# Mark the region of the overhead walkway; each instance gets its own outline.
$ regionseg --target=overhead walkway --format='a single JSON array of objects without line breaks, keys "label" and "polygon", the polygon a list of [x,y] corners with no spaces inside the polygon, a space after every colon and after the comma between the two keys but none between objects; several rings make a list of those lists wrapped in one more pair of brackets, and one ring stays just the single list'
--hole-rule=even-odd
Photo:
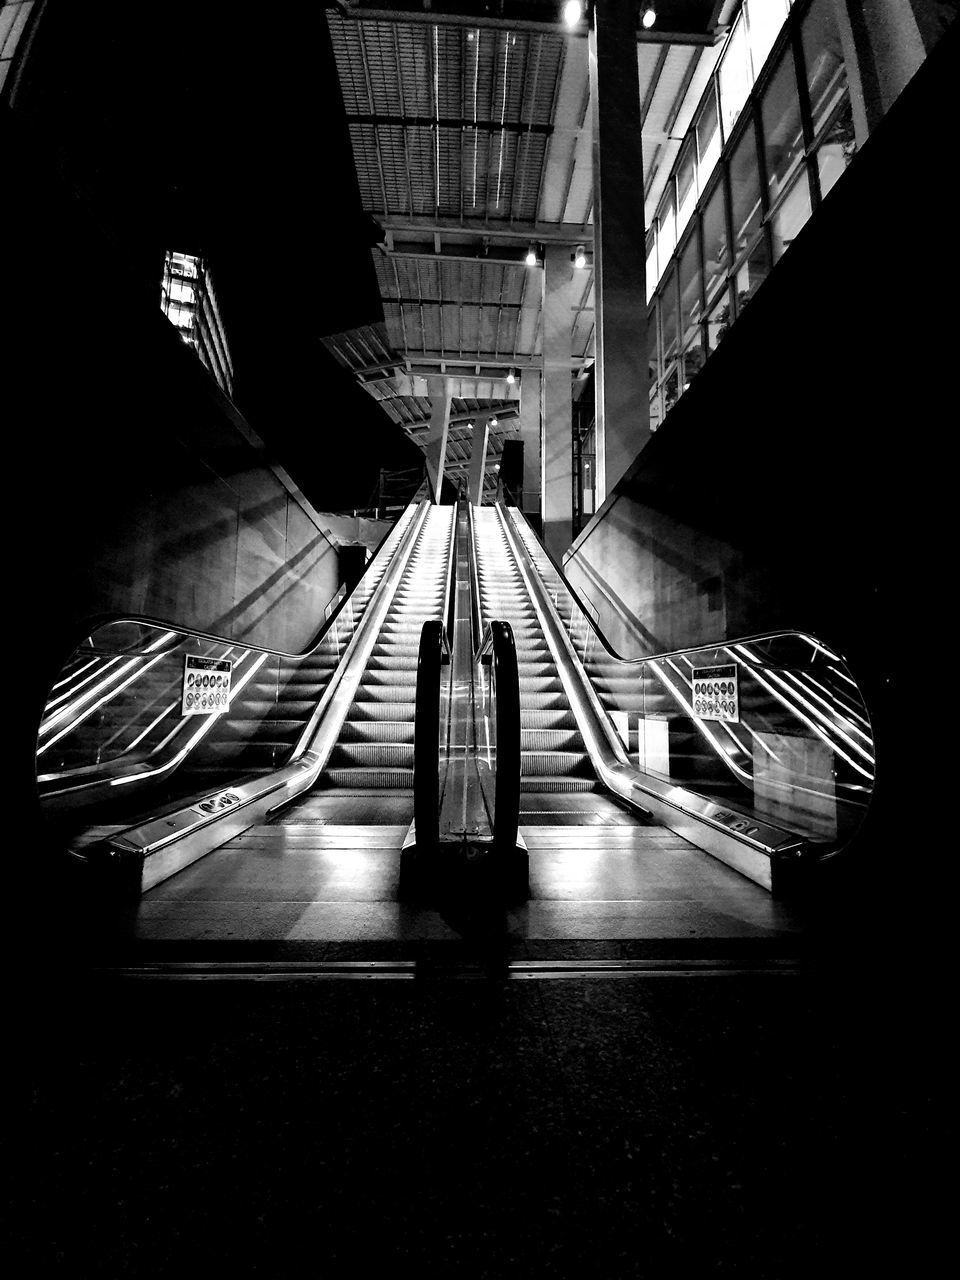
[{"label": "overhead walkway", "polygon": [[[841,660],[808,636],[763,637],[690,654],[624,659],[612,653],[577,597],[515,508],[434,507],[424,502],[407,509],[352,594],[333,601],[315,645],[305,655],[277,655],[136,620],[101,629],[74,655],[48,708],[38,765],[50,817],[77,861],[109,878],[122,869],[139,901],[132,935],[142,940],[397,945],[457,938],[480,910],[498,909],[508,934],[525,946],[615,940],[796,938],[795,910],[768,894],[778,863],[808,866],[836,851],[864,800],[869,725],[851,682],[833,696]],[[180,716],[184,652],[234,664],[230,713]],[[735,722],[695,714],[697,672],[714,669],[721,657],[737,668],[741,705]],[[788,754],[799,724],[805,725],[806,774],[790,776]],[[840,746],[862,773],[834,769]],[[793,668],[764,659],[793,653]],[[813,776],[829,756],[831,778]]]}]

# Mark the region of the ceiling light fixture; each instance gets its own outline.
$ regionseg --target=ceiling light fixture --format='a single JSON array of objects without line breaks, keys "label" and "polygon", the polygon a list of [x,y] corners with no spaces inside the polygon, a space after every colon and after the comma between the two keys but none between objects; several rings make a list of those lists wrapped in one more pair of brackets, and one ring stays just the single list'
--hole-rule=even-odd
[{"label": "ceiling light fixture", "polygon": [[534,245],[531,244],[525,257],[525,264],[529,267],[536,267],[538,263],[538,259]]},{"label": "ceiling light fixture", "polygon": [[498,426],[498,420],[496,416],[494,416],[489,419],[489,423],[490,427],[495,428]]},{"label": "ceiling light fixture", "polygon": [[583,245],[578,245],[573,259],[574,265],[576,269],[583,269],[586,265],[586,257],[584,247]]},{"label": "ceiling light fixture", "polygon": [[506,379],[507,385],[512,385],[516,382],[516,378],[514,369],[510,368],[507,375]]},{"label": "ceiling light fixture", "polygon": [[570,28],[575,27],[579,22],[582,16],[583,8],[580,0],[567,0],[562,9],[564,23]]},{"label": "ceiling light fixture", "polygon": [[644,8],[641,15],[641,22],[644,29],[650,29],[655,23],[657,19],[656,11],[653,4],[647,4]]}]

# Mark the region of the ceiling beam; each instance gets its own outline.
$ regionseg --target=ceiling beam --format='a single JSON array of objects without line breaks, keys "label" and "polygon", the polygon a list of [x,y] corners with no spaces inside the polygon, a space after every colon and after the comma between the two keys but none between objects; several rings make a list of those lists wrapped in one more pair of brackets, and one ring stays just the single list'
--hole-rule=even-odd
[{"label": "ceiling beam", "polygon": [[[582,22],[572,31],[560,20],[549,22],[519,19],[512,17],[495,18],[471,12],[472,6],[465,2],[463,13],[439,12],[422,8],[419,0],[407,0],[417,7],[383,9],[362,7],[352,4],[347,0],[346,7],[349,18],[360,21],[425,24],[436,26],[465,26],[473,29],[484,28],[557,35],[570,40],[584,40],[588,34],[586,22]],[[716,38],[712,31],[677,32],[637,29],[637,43],[713,44]]]},{"label": "ceiling beam", "polygon": [[450,217],[415,216],[389,214],[376,216],[383,229],[395,235],[435,233],[485,238],[491,244],[504,244],[523,243],[525,248],[532,241],[576,245],[593,239],[593,224],[520,222],[508,223],[487,222],[482,218],[473,219]]}]

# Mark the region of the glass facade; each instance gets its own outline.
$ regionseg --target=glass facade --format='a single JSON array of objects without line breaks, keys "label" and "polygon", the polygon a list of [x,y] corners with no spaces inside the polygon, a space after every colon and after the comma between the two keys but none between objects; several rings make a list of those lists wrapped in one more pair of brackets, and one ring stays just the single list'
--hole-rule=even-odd
[{"label": "glass facade", "polygon": [[164,313],[175,326],[184,342],[193,347],[201,361],[226,393],[232,396],[233,384],[233,368],[209,270],[202,257],[169,250],[165,258],[161,295],[161,306]]},{"label": "glass facade", "polygon": [[26,29],[35,0],[4,0],[0,5],[0,90],[2,90],[12,67],[15,54]]},{"label": "glass facade", "polygon": [[647,240],[647,283],[652,430],[658,425],[695,376],[851,160],[856,148],[849,94],[832,0],[745,0],[680,152]]}]

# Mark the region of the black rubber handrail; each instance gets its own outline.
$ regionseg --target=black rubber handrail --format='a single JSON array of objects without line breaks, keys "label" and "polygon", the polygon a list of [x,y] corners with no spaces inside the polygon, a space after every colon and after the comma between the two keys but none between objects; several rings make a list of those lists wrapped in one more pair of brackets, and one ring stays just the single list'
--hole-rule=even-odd
[{"label": "black rubber handrail", "polygon": [[435,851],[439,844],[440,787],[439,782],[441,674],[445,656],[449,661],[449,650],[443,621],[429,619],[422,627],[418,655],[415,707],[414,750],[414,818],[418,850]]},{"label": "black rubber handrail", "polygon": [[487,651],[491,653],[495,692],[496,740],[495,802],[494,813],[494,843],[497,848],[511,850],[515,848],[518,834],[521,785],[521,723],[518,662],[515,640],[510,623],[495,619],[489,625],[477,653],[477,658],[482,661]]}]

